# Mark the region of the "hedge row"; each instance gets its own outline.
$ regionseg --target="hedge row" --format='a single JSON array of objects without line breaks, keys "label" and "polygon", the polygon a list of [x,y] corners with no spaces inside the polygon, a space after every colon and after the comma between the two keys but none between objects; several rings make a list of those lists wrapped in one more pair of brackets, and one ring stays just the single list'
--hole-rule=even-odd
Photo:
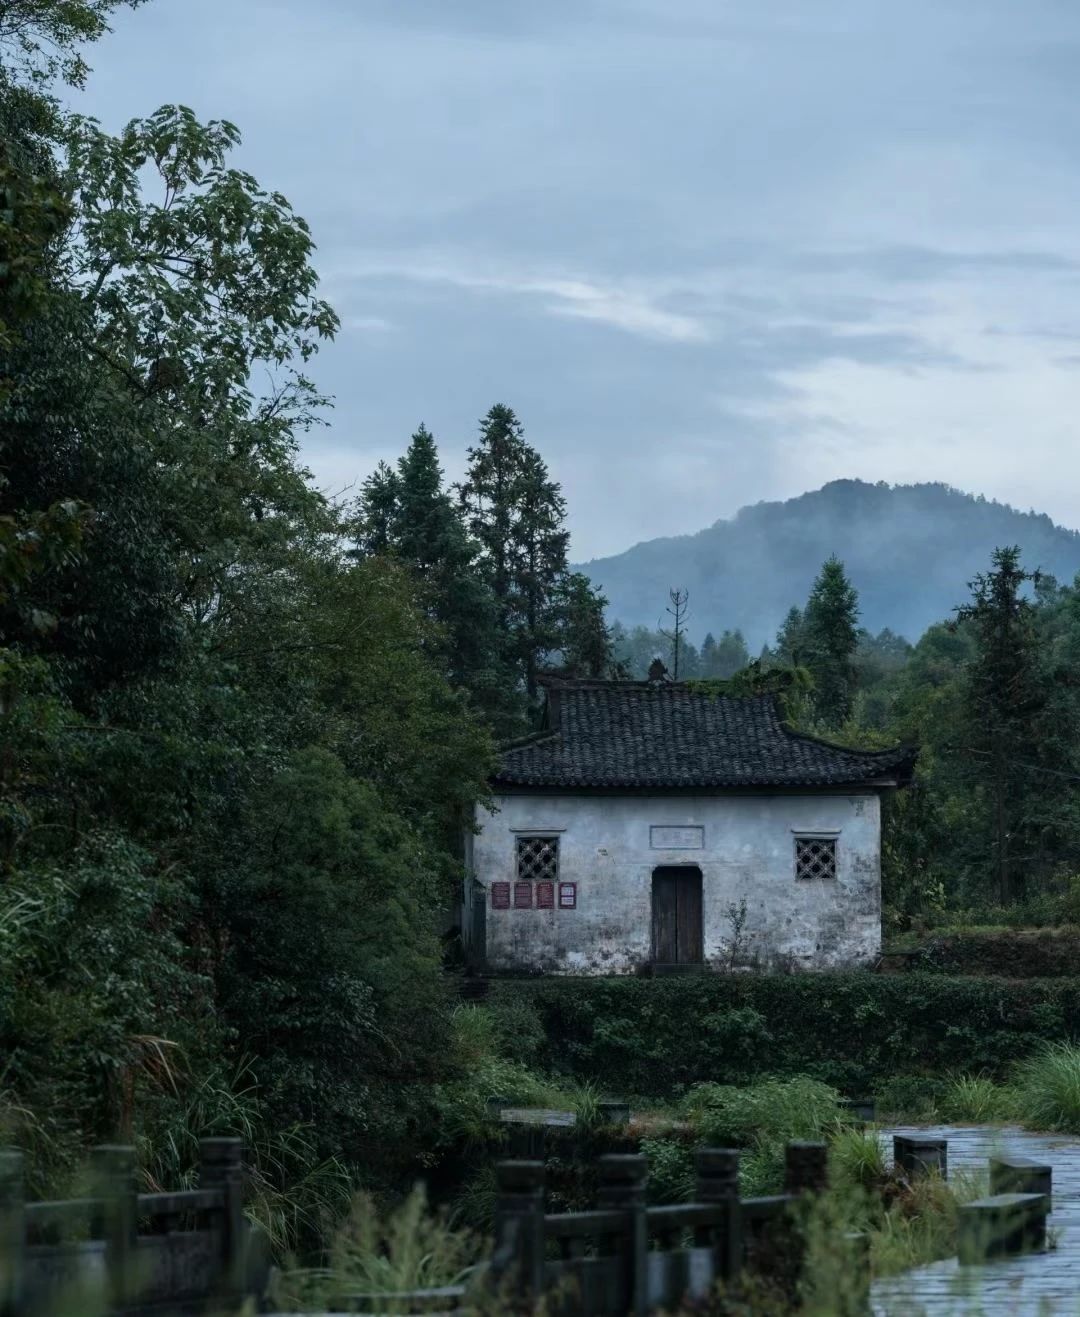
[{"label": "hedge row", "polygon": [[1028,930],[996,929],[953,930],[930,934],[914,948],[901,948],[892,956],[887,949],[883,959],[888,970],[917,970],[953,974],[988,975],[1016,978],[1068,977],[1080,975],[1080,928],[1064,927]]},{"label": "hedge row", "polygon": [[1080,979],[1007,980],[918,973],[891,976],[858,971],[799,975],[704,975],[700,977],[506,980],[491,984],[489,1004],[518,1013],[528,1004],[537,1012],[546,1037],[538,1060],[554,1071],[599,1082],[608,1093],[669,1098],[689,1084],[707,1080],[743,1084],[768,1075],[809,1074],[854,1095],[869,1094],[894,1075],[984,1072],[1003,1077],[1012,1062],[1044,1040],[1076,1039],[1080,1032]]}]

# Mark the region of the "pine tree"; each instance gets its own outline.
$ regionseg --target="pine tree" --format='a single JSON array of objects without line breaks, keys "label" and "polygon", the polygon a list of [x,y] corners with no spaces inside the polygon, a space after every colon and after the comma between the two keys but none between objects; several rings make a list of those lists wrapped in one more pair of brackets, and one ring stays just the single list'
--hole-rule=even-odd
[{"label": "pine tree", "polygon": [[703,675],[711,675],[724,679],[729,678],[747,666],[750,661],[750,657],[746,641],[740,629],[733,630],[725,630],[715,646],[714,663],[714,671]]},{"label": "pine tree", "polygon": [[494,595],[476,568],[480,548],[470,536],[452,495],[444,489],[436,442],[422,423],[394,471],[383,462],[365,483],[359,507],[357,539],[362,554],[390,553],[408,568],[420,586],[422,604],[442,628],[444,665],[450,681],[469,690],[476,702],[500,728],[513,716],[510,709],[512,680],[502,656]]},{"label": "pine tree", "polygon": [[616,634],[614,628],[609,628],[603,615],[608,601],[582,573],[568,573],[561,584],[558,603],[563,667],[570,675],[597,678],[624,674],[623,666],[614,660]]},{"label": "pine tree", "polygon": [[559,485],[551,479],[541,456],[525,442],[523,428],[511,408],[496,404],[482,421],[479,444],[468,450],[470,466],[458,492],[470,531],[482,546],[481,567],[496,599],[501,627],[508,640],[508,654],[520,675],[530,702],[535,699],[539,671],[545,656],[560,648],[559,595],[566,574],[569,534],[564,527],[566,507]]},{"label": "pine tree", "polygon": [[364,481],[358,502],[356,523],[354,529],[356,545],[353,557],[383,553],[389,550],[395,542],[399,519],[398,514],[399,484],[397,475],[387,463],[380,462],[373,473]]},{"label": "pine tree", "polygon": [[786,666],[795,667],[801,666],[805,660],[806,654],[805,630],[803,612],[796,606],[791,606],[777,634],[774,649],[769,653],[772,659]]},{"label": "pine tree", "polygon": [[719,675],[717,657],[717,643],[711,631],[706,633],[700,652],[700,662],[701,676],[705,678],[711,678]]},{"label": "pine tree", "polygon": [[515,534],[528,451],[523,428],[511,408],[496,403],[482,420],[479,444],[468,449],[469,466],[466,478],[457,488],[469,531],[481,545],[486,576],[499,603],[505,621],[510,618],[513,583],[512,563],[515,546]]},{"label": "pine tree", "polygon": [[818,718],[831,727],[839,727],[847,718],[851,710],[855,685],[854,657],[858,644],[858,594],[847,579],[842,563],[834,555],[823,565],[810,594],[802,621],[807,666],[816,682],[815,708]]},{"label": "pine tree", "polygon": [[995,549],[992,572],[979,575],[970,583],[972,602],[957,611],[959,621],[968,623],[977,649],[964,677],[967,745],[960,750],[972,776],[984,785],[998,899],[1005,903],[1017,895],[1023,840],[1028,824],[1028,806],[1035,791],[1031,770],[1038,760],[1040,748],[1035,733],[1037,718],[1047,699],[1041,681],[1034,605],[1020,593],[1025,583],[1039,579],[1021,568],[1018,547]]}]

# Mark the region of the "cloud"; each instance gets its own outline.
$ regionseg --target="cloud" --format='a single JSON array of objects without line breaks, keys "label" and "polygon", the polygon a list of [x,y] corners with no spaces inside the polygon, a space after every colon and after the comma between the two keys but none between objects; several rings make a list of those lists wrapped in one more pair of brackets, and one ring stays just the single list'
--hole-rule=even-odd
[{"label": "cloud", "polygon": [[578,277],[569,278],[521,271],[482,272],[458,260],[388,257],[366,257],[337,271],[334,280],[344,283],[347,279],[388,281],[396,279],[453,287],[458,289],[541,299],[545,313],[592,321],[635,335],[676,342],[704,342],[710,337],[702,320],[661,306],[662,297],[628,280],[620,285]]},{"label": "cloud", "polygon": [[342,328],[347,331],[366,333],[386,333],[395,327],[392,322],[384,317],[369,315],[346,315],[342,320]]},{"label": "cloud", "polygon": [[302,441],[318,482],[334,490],[363,479],[380,458],[393,458],[422,418],[437,435],[448,472],[459,473],[478,418],[496,399],[513,404],[568,495],[576,558],[611,552],[643,537],[692,531],[759,499],[786,497],[835,477],[937,479],[1045,507],[1069,524],[1080,524],[1080,452],[1072,432],[1080,319],[1080,179],[1073,164],[1080,127],[1080,7],[1060,0],[908,0],[723,0],[473,0],[456,6],[443,0],[307,0],[160,0],[116,16],[115,35],[93,47],[95,74],[79,107],[116,129],[166,98],[239,123],[245,140],[233,163],[285,194],[312,225],[323,292],[343,316],[344,331],[309,367],[319,387],[336,398],[330,425]]}]

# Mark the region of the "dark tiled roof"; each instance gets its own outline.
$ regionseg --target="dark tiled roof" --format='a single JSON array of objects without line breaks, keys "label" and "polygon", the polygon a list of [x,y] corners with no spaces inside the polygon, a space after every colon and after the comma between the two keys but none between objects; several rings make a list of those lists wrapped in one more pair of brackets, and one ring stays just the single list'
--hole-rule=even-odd
[{"label": "dark tiled roof", "polygon": [[880,752],[847,749],[785,728],[774,696],[766,694],[746,697],[718,696],[676,683],[548,681],[547,730],[503,750],[496,785],[573,788],[709,788],[852,785],[883,780],[904,781],[910,779],[916,752],[905,747]]}]

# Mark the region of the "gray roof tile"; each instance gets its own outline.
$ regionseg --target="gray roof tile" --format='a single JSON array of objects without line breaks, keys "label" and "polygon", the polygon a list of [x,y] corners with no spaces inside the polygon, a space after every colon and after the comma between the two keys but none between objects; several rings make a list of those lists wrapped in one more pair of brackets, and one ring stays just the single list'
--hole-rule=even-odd
[{"label": "gray roof tile", "polygon": [[547,730],[503,750],[495,785],[530,787],[587,788],[727,788],[769,786],[830,786],[910,779],[916,752],[904,747],[882,751],[852,750],[792,731],[785,727],[774,695],[720,696],[679,683],[547,680]]}]

